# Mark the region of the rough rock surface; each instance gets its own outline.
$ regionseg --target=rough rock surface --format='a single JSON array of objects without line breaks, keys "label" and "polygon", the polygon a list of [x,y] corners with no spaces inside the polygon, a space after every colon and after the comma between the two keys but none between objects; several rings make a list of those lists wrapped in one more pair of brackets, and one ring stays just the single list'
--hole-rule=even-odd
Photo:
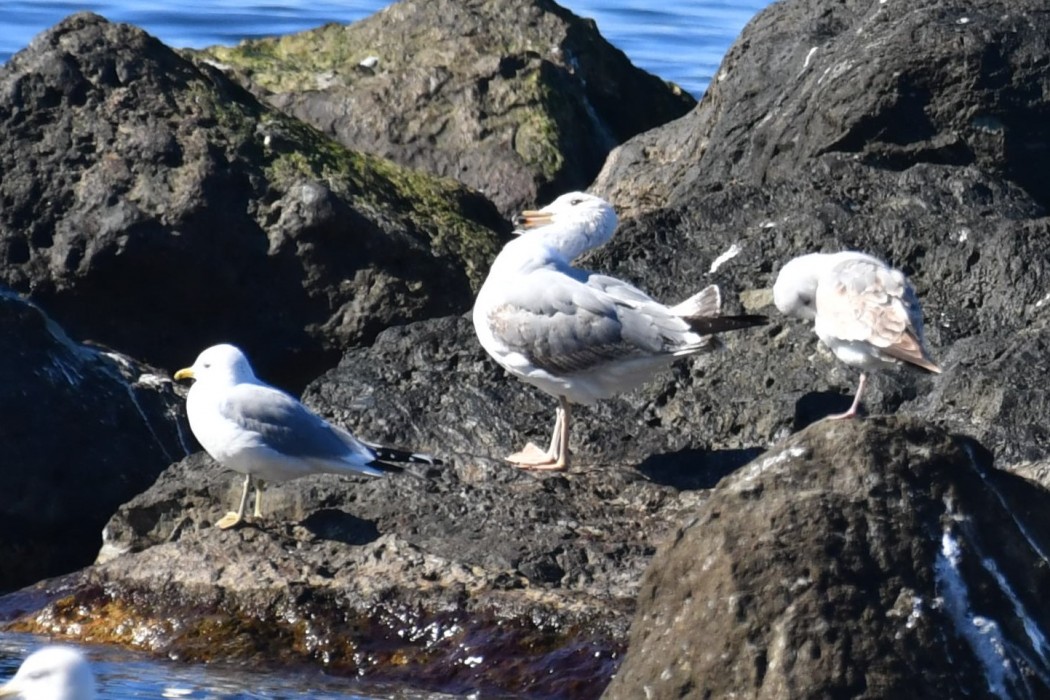
[{"label": "rough rock surface", "polygon": [[[1050,441],[1039,417],[1050,407],[1041,377],[1050,362],[1044,350],[1050,340],[1050,246],[1050,220],[1023,193],[975,169],[921,164],[902,172],[850,171],[848,165],[826,157],[798,182],[759,187],[735,185],[718,192],[697,193],[689,207],[664,209],[625,223],[613,241],[586,261],[593,267],[643,282],[659,298],[678,300],[708,281],[720,282],[733,305],[768,314],[775,320],[768,333],[747,334],[745,351],[735,351],[732,360],[740,378],[736,390],[742,444],[764,444],[784,435],[770,430],[770,420],[792,429],[847,406],[859,373],[840,364],[817,339],[811,325],[782,318],[772,305],[769,290],[781,265],[798,254],[821,250],[861,249],[879,255],[907,272],[916,286],[925,312],[927,339],[945,374],[935,377],[902,369],[877,374],[864,400],[870,414],[903,411],[922,416],[948,429],[972,435],[995,452],[1001,464],[1050,457]],[[707,269],[723,252],[740,251],[711,274]],[[828,173],[842,173],[841,184],[811,184]],[[708,391],[705,383],[696,384],[695,391]]]},{"label": "rough rock surface", "polygon": [[[1049,99],[1050,65],[1043,59],[1047,37],[1036,29],[1048,11],[1044,3],[954,3],[937,0],[907,4],[796,0],[772,4],[750,24],[723,63],[718,80],[691,116],[647,133],[612,157],[595,187],[629,215],[614,241],[587,261],[590,265],[641,281],[661,298],[680,298],[706,280],[722,282],[747,308],[775,314],[767,292],[783,262],[806,252],[859,249],[881,256],[909,274],[923,302],[928,339],[947,373],[935,379],[902,371],[882,374],[866,403],[872,413],[903,410],[921,415],[950,430],[967,432],[994,451],[1002,465],[1050,457],[1050,441],[1039,417],[1050,407],[1042,381],[1050,330],[1050,219],[1046,217],[1045,158],[1029,158],[1050,143]],[[854,390],[857,375],[830,358],[807,325],[784,321],[782,337],[750,339],[754,354],[768,361],[752,370],[763,380],[740,388],[745,395],[766,392],[797,406],[796,426],[834,409],[819,398]],[[754,444],[771,438],[759,411],[744,418],[744,441]],[[707,268],[724,253],[738,252],[712,273]]]},{"label": "rough rock surface", "polygon": [[846,156],[855,163],[887,171],[903,171],[917,164],[973,166],[1019,186],[1041,207],[1050,204],[1047,127],[1050,122],[1050,67],[1046,62],[1050,41],[1043,29],[1050,20],[1050,8],[1041,0],[923,0],[903,4],[874,0],[795,0],[773,3],[750,22],[726,56],[717,75],[697,108],[684,118],[634,138],[611,154],[594,188],[630,211],[688,203],[697,187],[736,182],[756,184],[799,179],[813,161],[831,153]]},{"label": "rough rock surface", "polygon": [[91,338],[170,370],[188,364],[203,347],[221,339],[244,344],[261,367],[299,387],[337,360],[339,348],[370,340],[384,326],[464,310],[507,225],[488,201],[454,182],[408,171],[386,161],[347,150],[291,118],[265,106],[212,68],[192,63],[137,28],[109,23],[94,14],[76,14],[41,35],[0,69],[0,281],[36,300],[76,338]]},{"label": "rough rock surface", "polygon": [[351,148],[390,158],[399,163],[459,180],[486,194],[508,217],[526,205],[549,201],[562,192],[585,188],[594,178],[612,147],[641,132],[686,114],[696,103],[690,95],[633,66],[624,54],[602,39],[594,24],[547,0],[402,0],[366,19],[346,26],[334,24],[299,34],[243,42],[236,47],[214,47],[205,52],[278,107],[327,133]]},{"label": "rough rock surface", "polygon": [[[704,439],[637,427],[660,419],[652,398],[661,396],[662,383],[580,414],[575,448],[579,465],[567,474],[537,475],[517,471],[497,459],[528,437],[544,439],[554,415],[552,400],[508,377],[478,347],[469,319],[451,316],[384,331],[372,347],[350,351],[342,363],[308,388],[306,402],[363,438],[429,451],[445,461],[439,466],[379,480],[314,477],[267,488],[264,526],[223,533],[210,526],[236,501],[242,479],[198,454],[171,468],[146,492],[123,507],[107,526],[101,565],[1,605],[24,612],[18,628],[138,645],[185,658],[276,657],[284,661],[318,660],[338,672],[358,671],[376,679],[386,673],[445,690],[497,688],[529,698],[596,698],[617,667],[640,578],[655,548],[720,477],[750,459],[758,448],[701,450]],[[730,359],[729,353],[708,358],[712,364]]]},{"label": "rough rock surface", "polygon": [[166,471],[155,486],[120,509],[107,528],[102,563],[78,574],[49,582],[0,603],[5,618],[20,614],[13,629],[133,646],[185,660],[265,659],[270,663],[318,663],[334,673],[359,674],[373,681],[391,679],[450,692],[487,691],[536,698],[596,698],[620,661],[636,588],[655,542],[663,538],[695,495],[650,483],[633,470],[610,466],[564,477],[539,478],[481,459],[381,479],[313,477],[266,489],[266,522],[226,532],[211,526],[237,498],[241,479],[198,453]]},{"label": "rough rock surface", "polygon": [[[577,412],[571,444],[578,464],[566,475],[524,475],[497,461],[527,439],[547,439],[555,401],[505,375],[478,346],[468,319],[453,315],[386,329],[307,389],[307,402],[364,438],[434,452],[446,465],[374,482],[320,476],[269,490],[269,523],[224,533],[209,527],[235,499],[240,479],[198,456],[182,461],[108,523],[104,563],[4,600],[0,606],[22,628],[134,644],[190,658],[316,659],[340,671],[393,674],[457,692],[503,690],[533,697],[595,697],[616,667],[641,574],[657,544],[686,524],[646,576],[631,658],[609,693],[634,698],[667,686],[670,697],[737,692],[744,697],[900,697],[917,687],[928,697],[959,697],[960,691],[1033,699],[1048,693],[1047,614],[1036,606],[1047,590],[1046,492],[991,468],[984,448],[948,433],[968,433],[994,452],[997,465],[1040,479],[1050,458],[1045,381],[1050,330],[1050,225],[1036,177],[1014,156],[1016,143],[1050,142],[1045,119],[1043,42],[1013,12],[1039,20],[1045,11],[1028,3],[831,3],[785,0],[757,19],[724,65],[719,91],[695,112],[711,123],[679,121],[622,149],[600,185],[627,216],[614,240],[583,263],[630,279],[663,300],[677,301],[712,281],[722,285],[728,309],[773,314],[770,327],[728,335],[724,352],[678,364],[645,388]],[[864,401],[869,414],[902,414],[844,424],[809,424],[848,404],[858,376],[822,350],[810,326],[775,317],[769,289],[781,264],[801,252],[857,247],[885,257],[910,274],[925,305],[929,342],[946,372],[936,377],[900,370],[878,375]],[[884,111],[882,103],[919,94],[878,83],[911,54],[934,57],[927,113]],[[783,56],[796,56],[804,85],[840,90],[796,101]],[[973,47],[1003,46],[1004,73],[993,59],[972,67]],[[907,140],[900,134],[923,115],[943,133]],[[847,124],[850,138],[821,149],[822,125]],[[1007,130],[966,130],[987,105]],[[1022,73],[1034,88],[1025,100],[1011,76]],[[974,75],[1011,80],[990,92]],[[965,53],[971,72],[955,72],[955,52]],[[658,633],[680,624],[680,645]],[[263,377],[294,388],[263,363]],[[765,115],[784,137],[769,137]],[[860,73],[873,83],[859,95]],[[828,40],[812,53],[814,35]]]},{"label": "rough rock surface", "polygon": [[168,381],[143,365],[112,351],[76,344],[38,308],[0,286],[0,445],[4,446],[0,470],[0,591],[7,591],[90,564],[101,547],[101,529],[119,505],[148,487],[165,467],[186,454],[177,417],[181,403]]},{"label": "rough rock surface", "polygon": [[990,465],[990,455],[970,440],[954,438],[912,419],[880,418],[864,421],[822,422],[785,441],[721,483],[692,518],[655,557],[643,583],[627,656],[604,698],[911,698],[1038,698],[1050,695],[1050,614],[1043,602],[1050,583],[1050,524],[1043,515],[1050,506],[1049,492]]}]

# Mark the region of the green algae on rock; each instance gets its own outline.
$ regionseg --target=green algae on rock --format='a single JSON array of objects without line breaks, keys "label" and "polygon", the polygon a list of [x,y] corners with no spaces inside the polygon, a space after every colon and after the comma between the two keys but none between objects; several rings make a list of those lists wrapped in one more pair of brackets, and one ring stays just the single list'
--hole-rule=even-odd
[{"label": "green algae on rock", "polygon": [[696,104],[690,95],[633,66],[627,57],[602,39],[593,21],[582,19],[549,0],[404,0],[351,25],[330,24],[310,31],[280,37],[246,40],[233,47],[214,46],[200,53],[278,107],[310,123],[348,145],[429,172],[455,178],[487,194],[507,216],[527,204],[546,201],[566,190],[582,189],[595,177],[610,149],[634,135],[684,115]]},{"label": "green algae on rock", "polygon": [[61,325],[78,337],[91,337],[163,367],[179,367],[215,338],[235,340],[259,356],[262,374],[294,390],[336,359],[341,348],[368,341],[389,325],[468,309],[483,271],[510,227],[486,199],[451,180],[441,180],[341,146],[314,129],[262,103],[209,65],[188,60],[141,30],[83,12],[61,22],[0,68],[0,82],[9,87],[0,98],[0,193],[0,249],[8,255],[0,279],[45,305]]}]

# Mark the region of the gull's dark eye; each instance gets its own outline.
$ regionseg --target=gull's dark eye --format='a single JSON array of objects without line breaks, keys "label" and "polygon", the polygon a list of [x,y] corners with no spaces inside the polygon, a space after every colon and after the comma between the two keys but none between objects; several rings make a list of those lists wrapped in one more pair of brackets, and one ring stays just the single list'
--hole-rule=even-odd
[{"label": "gull's dark eye", "polygon": [[582,203],[584,200],[581,198],[573,198],[574,199],[570,200],[570,206],[575,206]]}]

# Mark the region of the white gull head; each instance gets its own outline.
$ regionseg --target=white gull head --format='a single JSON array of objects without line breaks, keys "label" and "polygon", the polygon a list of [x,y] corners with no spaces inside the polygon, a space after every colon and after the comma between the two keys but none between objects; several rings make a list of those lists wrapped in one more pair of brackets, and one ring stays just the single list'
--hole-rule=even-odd
[{"label": "white gull head", "polygon": [[0,687],[0,698],[15,698],[23,700],[93,700],[96,696],[95,678],[88,662],[78,650],[65,646],[46,646],[29,655],[12,678]]},{"label": "white gull head", "polygon": [[821,278],[837,265],[847,260],[861,260],[885,267],[885,263],[870,255],[854,251],[845,251],[837,253],[815,253],[799,256],[786,263],[779,272],[773,288],[774,304],[782,314],[805,320],[814,320],[817,314],[816,305],[817,288]]},{"label": "white gull head", "polygon": [[541,209],[524,211],[514,220],[518,228],[517,233],[524,237],[541,239],[545,245],[561,254],[569,262],[586,251],[604,244],[610,240],[618,223],[617,216],[611,204],[596,196],[581,192],[570,192],[559,197]]},{"label": "white gull head", "polygon": [[195,387],[201,384],[232,385],[257,382],[256,376],[247,358],[241,350],[229,343],[212,346],[201,352],[191,367],[178,373],[176,379],[191,378],[195,380]]}]

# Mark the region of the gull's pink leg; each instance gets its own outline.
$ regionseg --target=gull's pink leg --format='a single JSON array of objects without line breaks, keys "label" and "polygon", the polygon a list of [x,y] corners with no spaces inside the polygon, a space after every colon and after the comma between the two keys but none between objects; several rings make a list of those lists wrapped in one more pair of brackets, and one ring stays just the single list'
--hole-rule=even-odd
[{"label": "gull's pink leg", "polygon": [[866,384],[866,373],[862,373],[860,379],[857,391],[851,407],[845,412],[841,414],[827,416],[826,420],[832,420],[851,419],[857,417],[862,394]]},{"label": "gull's pink leg", "polygon": [[530,442],[522,450],[507,457],[508,461],[523,469],[560,471],[566,469],[569,462],[568,443],[569,423],[571,417],[569,401],[564,397],[559,397],[559,405],[556,411],[556,420],[549,449],[545,452]]}]

